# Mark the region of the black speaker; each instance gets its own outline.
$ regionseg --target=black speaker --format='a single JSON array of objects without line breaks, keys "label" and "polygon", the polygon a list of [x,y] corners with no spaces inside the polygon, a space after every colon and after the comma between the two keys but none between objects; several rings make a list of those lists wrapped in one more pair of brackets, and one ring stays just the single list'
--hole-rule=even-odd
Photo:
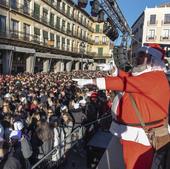
[{"label": "black speaker", "polygon": [[100,22],[104,22],[104,14],[105,14],[103,10],[100,10],[98,16],[98,21]]},{"label": "black speaker", "polygon": [[97,17],[99,13],[100,7],[99,1],[97,0],[92,1],[90,2],[91,8],[91,15],[95,17]]},{"label": "black speaker", "polygon": [[111,26],[112,25],[108,25],[106,22],[104,25],[104,31],[103,31],[105,35],[109,37],[111,41],[112,40],[113,41],[118,38],[119,34],[116,28]]},{"label": "black speaker", "polygon": [[86,8],[87,4],[88,4],[88,0],[78,0],[78,6],[81,8]]},{"label": "black speaker", "polygon": [[109,142],[111,141],[112,135],[110,132],[106,132],[98,131],[92,138],[89,142],[88,141],[86,152],[87,150],[87,167],[93,169],[95,169],[97,166],[101,158],[105,151],[108,146]]}]

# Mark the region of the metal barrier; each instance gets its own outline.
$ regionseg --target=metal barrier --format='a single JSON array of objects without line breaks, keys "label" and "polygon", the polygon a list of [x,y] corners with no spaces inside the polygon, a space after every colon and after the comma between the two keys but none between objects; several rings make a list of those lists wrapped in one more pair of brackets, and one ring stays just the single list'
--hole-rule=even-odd
[{"label": "metal barrier", "polygon": [[84,124],[86,125],[81,125],[74,129],[72,133],[69,135],[61,142],[55,147],[47,154],[42,158],[35,164],[30,168],[33,169],[52,169],[60,166],[64,160],[64,158],[68,151],[72,148],[82,139],[84,135],[85,127],[87,127],[93,125],[93,124],[101,122],[101,121],[111,117],[111,114],[110,114],[91,122]]}]

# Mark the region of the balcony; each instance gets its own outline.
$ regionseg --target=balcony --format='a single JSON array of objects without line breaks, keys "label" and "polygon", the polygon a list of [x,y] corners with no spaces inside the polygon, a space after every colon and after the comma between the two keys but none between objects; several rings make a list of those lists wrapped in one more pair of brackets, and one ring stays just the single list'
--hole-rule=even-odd
[{"label": "balcony", "polygon": [[56,5],[58,4],[51,2],[53,1],[47,0],[42,0],[47,3],[49,4],[47,5],[49,5],[60,13],[69,18],[72,19],[72,18],[71,14],[64,10],[59,6]]},{"label": "balcony", "polygon": [[147,36],[146,39],[146,41],[155,41],[157,37],[155,36]]},{"label": "balcony", "polygon": [[147,21],[147,26],[156,26],[158,23],[157,19],[155,22]]},{"label": "balcony", "polygon": [[66,32],[68,35],[72,35],[72,31],[69,29],[67,29]]},{"label": "balcony", "polygon": [[93,41],[93,44],[96,45],[109,45],[109,41],[104,41],[106,42],[99,41],[97,42]]},{"label": "balcony", "polygon": [[97,59],[98,58],[110,58],[112,56],[108,53],[99,54],[95,52],[91,52],[87,51],[87,55],[93,56],[92,57]]},{"label": "balcony", "polygon": [[103,33],[103,30],[102,29],[96,30],[97,29],[94,30],[93,28],[94,33]]},{"label": "balcony", "polygon": [[46,24],[48,24],[48,18],[44,16],[42,16],[41,19],[42,22]]},{"label": "balcony", "polygon": [[63,43],[62,45],[60,41],[58,41],[55,45],[54,40],[44,39],[41,42],[40,38],[41,39],[39,35],[31,34],[26,34],[26,32],[12,31],[8,32],[10,31],[1,32],[0,30],[0,40],[3,41],[5,40],[8,44],[15,44],[19,46],[22,44],[24,46],[30,46],[34,48],[37,48],[42,49],[43,47],[43,51],[46,48],[50,48],[50,50],[54,50],[54,51],[58,52],[58,49],[61,52],[66,51],[64,52],[69,52],[74,53],[81,54],[80,49],[75,46],[73,46],[70,44],[67,45]]},{"label": "balcony", "polygon": [[19,39],[19,32],[17,31],[11,31],[10,34],[11,38],[18,39]]},{"label": "balcony", "polygon": [[170,36],[161,36],[160,39],[162,41],[170,41]]},{"label": "balcony", "polygon": [[161,23],[163,25],[170,25],[170,21],[168,21],[162,20]]}]

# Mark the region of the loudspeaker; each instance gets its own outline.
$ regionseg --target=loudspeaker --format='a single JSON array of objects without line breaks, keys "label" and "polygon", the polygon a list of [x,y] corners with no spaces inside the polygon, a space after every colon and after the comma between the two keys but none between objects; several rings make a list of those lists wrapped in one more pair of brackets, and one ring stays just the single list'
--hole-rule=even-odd
[{"label": "loudspeaker", "polygon": [[78,6],[81,8],[86,8],[87,4],[88,4],[88,0],[78,0]]},{"label": "loudspeaker", "polygon": [[118,38],[119,34],[116,28],[112,27],[109,25],[110,26],[104,25],[104,31],[103,31],[106,35],[107,36],[111,39],[110,40],[114,41],[114,40]]},{"label": "loudspeaker", "polygon": [[90,2],[91,8],[91,15],[95,17],[97,17],[98,13],[99,13],[100,5],[98,0],[95,0]]},{"label": "loudspeaker", "polygon": [[88,141],[86,152],[87,150],[87,167],[92,168],[90,169],[95,169],[97,166],[108,145],[112,138],[112,134],[110,132],[106,132],[98,131],[92,138],[89,142]]},{"label": "loudspeaker", "polygon": [[104,11],[102,10],[99,11],[98,20],[100,22],[104,22]]}]

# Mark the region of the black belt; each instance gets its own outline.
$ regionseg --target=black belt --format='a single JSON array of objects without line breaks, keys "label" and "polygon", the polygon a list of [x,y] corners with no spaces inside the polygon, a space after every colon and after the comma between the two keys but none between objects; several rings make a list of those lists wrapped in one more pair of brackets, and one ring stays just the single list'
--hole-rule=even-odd
[{"label": "black belt", "polygon": [[[141,123],[126,123],[118,121],[115,119],[113,119],[114,122],[120,124],[129,126],[142,127]],[[150,126],[158,124],[165,120],[165,118],[163,119],[150,122],[146,122],[145,125],[146,126]]]}]

